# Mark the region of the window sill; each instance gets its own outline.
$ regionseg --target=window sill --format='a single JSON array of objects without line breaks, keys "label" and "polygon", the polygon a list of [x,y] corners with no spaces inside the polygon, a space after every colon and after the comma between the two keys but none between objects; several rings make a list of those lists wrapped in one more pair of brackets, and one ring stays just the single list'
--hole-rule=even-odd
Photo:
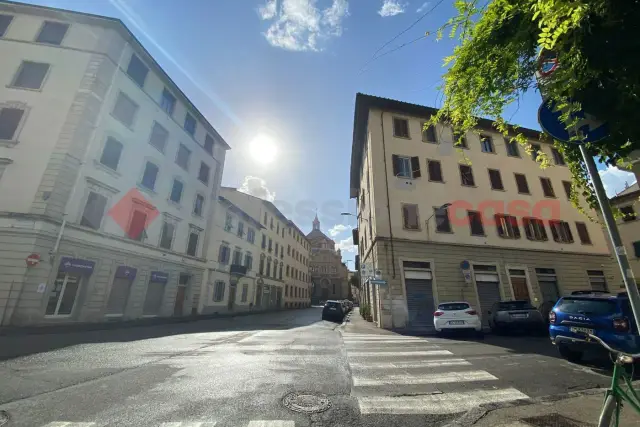
[{"label": "window sill", "polygon": [[396,138],[408,140],[411,140],[411,137],[409,136],[399,136],[394,134],[393,137]]},{"label": "window sill", "polygon": [[403,230],[410,231],[417,231],[417,232],[421,231],[421,228],[408,228],[403,226]]},{"label": "window sill", "polygon": [[498,154],[494,151],[481,151],[482,153],[487,154],[497,155]]},{"label": "window sill", "polygon": [[200,214],[198,214],[194,212],[192,212],[192,217],[202,220],[203,218],[204,217]]},{"label": "window sill", "polygon": [[165,152],[166,146],[162,149],[159,147],[149,142],[149,145],[155,149],[163,155],[165,155]]},{"label": "window sill", "polygon": [[177,202],[169,198],[167,198],[167,202],[170,206],[171,205],[177,209],[180,210],[182,207],[179,202]]},{"label": "window sill", "polygon": [[197,180],[203,184],[208,187],[208,181],[206,182],[202,180],[199,179]]},{"label": "window sill", "polygon": [[496,188],[492,188],[492,191],[496,191],[505,192],[507,191],[503,188],[502,189]]},{"label": "window sill", "polygon": [[99,169],[103,171],[116,178],[120,178],[122,175],[116,170],[113,169],[103,164],[99,161],[95,159],[94,160],[94,166]]},{"label": "window sill", "polygon": [[531,195],[531,193],[529,192],[522,192],[518,191],[518,194],[527,195]]},{"label": "window sill", "polygon": [[12,140],[0,139],[0,146],[2,146],[10,148],[18,144],[20,142],[17,140]]},{"label": "window sill", "polygon": [[42,92],[42,87],[36,89],[32,88],[23,87],[12,85],[7,85],[4,87],[11,89],[22,90],[34,92]]},{"label": "window sill", "polygon": [[471,236],[474,237],[487,237],[486,233],[480,234],[473,234],[472,232]]},{"label": "window sill", "polygon": [[557,199],[557,196],[549,196],[545,195],[544,197],[550,199]]},{"label": "window sill", "polygon": [[[119,123],[130,131],[135,132],[135,131],[133,128],[133,123],[130,125],[127,124],[123,122],[111,113],[110,112],[110,116]],[[135,117],[135,114],[134,115]]]},{"label": "window sill", "polygon": [[444,184],[447,182],[443,180],[436,180],[428,179],[428,182],[430,182]]},{"label": "window sill", "polygon": [[437,230],[436,228],[435,232],[441,234],[454,234],[454,231],[452,230],[445,231]]},{"label": "window sill", "polygon": [[464,187],[473,188],[477,188],[477,185],[473,185],[463,184],[462,182],[461,186]]},{"label": "window sill", "polygon": [[437,141],[428,141],[422,140],[423,143],[435,145],[439,145],[439,142]]},{"label": "window sill", "polygon": [[519,155],[513,155],[507,154],[507,156],[513,158],[517,158],[521,159],[522,157]]},{"label": "window sill", "polygon": [[144,192],[151,196],[156,196],[157,194],[154,190],[145,186],[141,183],[137,183],[137,187]]}]

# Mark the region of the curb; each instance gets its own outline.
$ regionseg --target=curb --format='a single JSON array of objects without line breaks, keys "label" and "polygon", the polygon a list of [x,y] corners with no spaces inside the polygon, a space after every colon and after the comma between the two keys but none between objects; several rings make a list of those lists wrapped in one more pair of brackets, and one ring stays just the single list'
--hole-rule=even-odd
[{"label": "curb", "polygon": [[521,399],[507,402],[484,404],[470,410],[465,413],[455,420],[442,427],[464,427],[471,426],[477,422],[486,415],[493,411],[508,408],[537,404],[553,402],[577,397],[604,394],[607,388],[595,388],[590,389],[553,395],[549,395],[535,398]]}]

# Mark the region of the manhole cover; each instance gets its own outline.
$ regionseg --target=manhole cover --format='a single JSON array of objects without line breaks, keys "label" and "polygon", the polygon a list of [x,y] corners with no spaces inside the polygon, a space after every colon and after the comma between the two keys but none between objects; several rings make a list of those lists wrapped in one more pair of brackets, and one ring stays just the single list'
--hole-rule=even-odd
[{"label": "manhole cover", "polygon": [[302,392],[294,392],[286,395],[283,399],[283,405],[292,411],[304,413],[317,413],[325,411],[331,407],[331,403],[327,395]]}]

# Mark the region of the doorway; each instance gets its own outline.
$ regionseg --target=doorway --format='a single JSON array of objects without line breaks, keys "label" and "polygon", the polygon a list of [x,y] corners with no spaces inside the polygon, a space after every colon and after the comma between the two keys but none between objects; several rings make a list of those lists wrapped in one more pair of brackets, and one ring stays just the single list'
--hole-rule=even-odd
[{"label": "doorway", "polygon": [[68,316],[72,313],[79,291],[82,278],[82,275],[60,272],[57,277],[54,283],[54,287],[48,301],[45,314],[48,316]]},{"label": "doorway", "polygon": [[531,298],[528,287],[526,272],[524,269],[513,269],[508,269],[509,279],[511,283],[512,288],[515,301],[516,300],[522,300],[531,302]]},{"label": "doorway", "polygon": [[190,279],[190,275],[182,272],[179,276],[179,280],[177,289],[175,302],[174,307],[174,316],[182,316],[184,312],[184,304],[187,297],[187,292],[189,284]]}]

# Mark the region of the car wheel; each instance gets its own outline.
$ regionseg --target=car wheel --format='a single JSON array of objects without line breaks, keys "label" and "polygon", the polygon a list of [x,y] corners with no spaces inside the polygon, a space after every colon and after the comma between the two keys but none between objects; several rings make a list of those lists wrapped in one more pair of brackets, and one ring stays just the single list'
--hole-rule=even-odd
[{"label": "car wheel", "polygon": [[577,363],[580,362],[583,356],[583,353],[579,351],[570,350],[567,346],[561,345],[558,348],[560,355],[567,360],[573,363]]}]

